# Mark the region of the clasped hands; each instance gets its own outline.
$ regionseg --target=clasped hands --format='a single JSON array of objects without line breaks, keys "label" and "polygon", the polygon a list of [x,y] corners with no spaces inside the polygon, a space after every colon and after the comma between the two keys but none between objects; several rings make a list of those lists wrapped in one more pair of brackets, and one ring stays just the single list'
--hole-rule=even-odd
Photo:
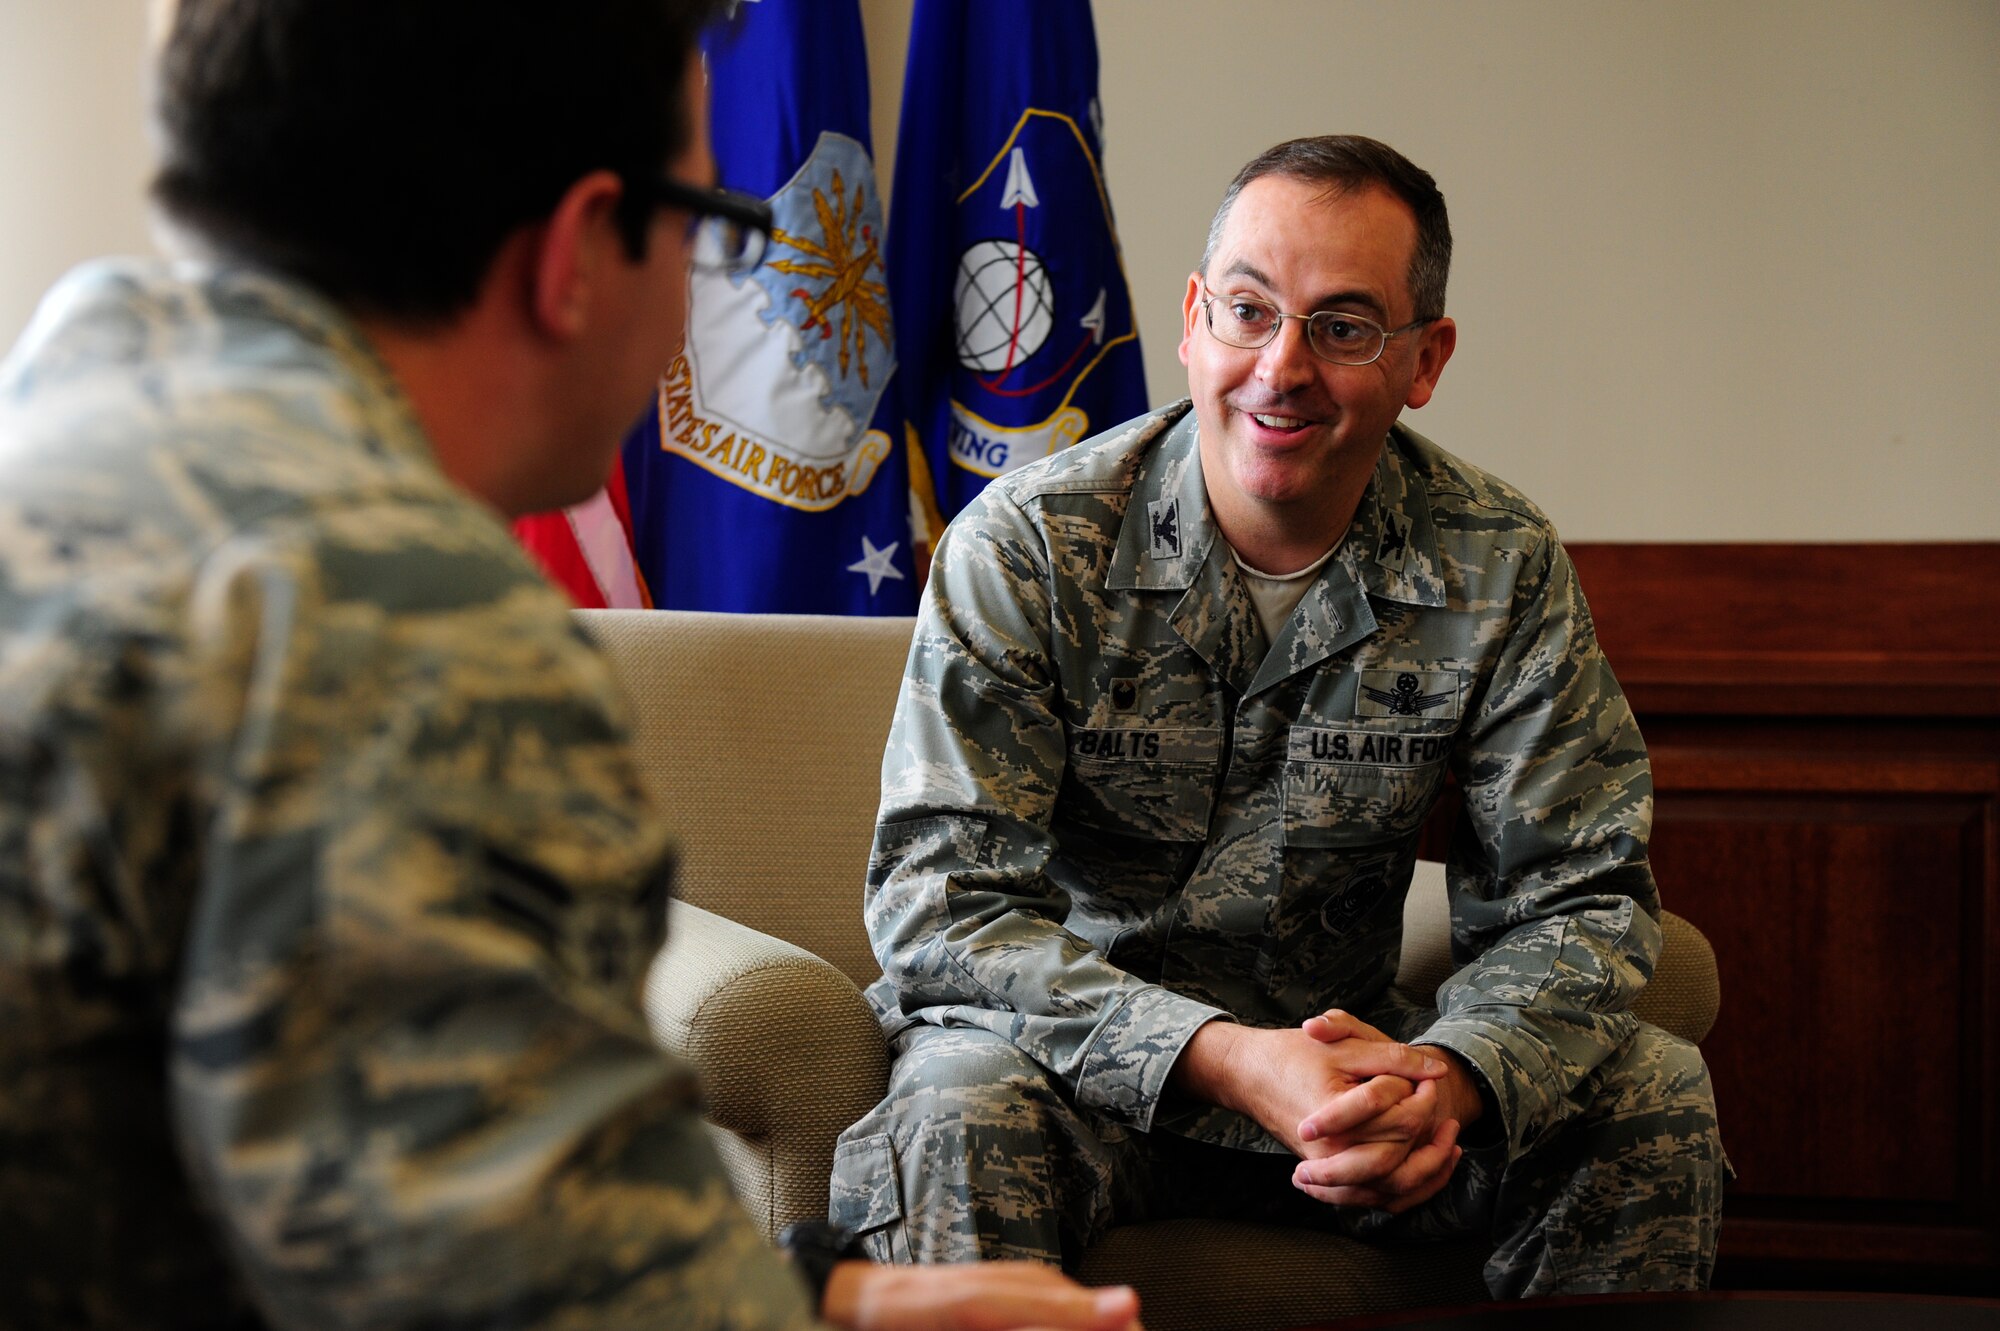
[{"label": "clasped hands", "polygon": [[[1214,1020],[1198,1030],[1174,1065],[1172,1081],[1187,1094],[1248,1114],[1297,1155],[1293,1186],[1326,1203],[1403,1212],[1428,1200],[1446,1185],[1463,1154],[1457,1134],[1483,1111],[1476,1083],[1455,1055],[1437,1046],[1405,1046],[1350,1014],[1335,1009],[1291,1029],[1267,1030]],[[872,1267],[864,1263],[842,1263],[830,1280],[822,1313],[834,1325],[864,1331],[970,1331],[1030,1325],[1093,1331],[1137,1331],[1137,1299],[1130,1289],[1083,1290],[1052,1269],[1029,1263],[986,1263],[956,1267]]]},{"label": "clasped hands", "polygon": [[1402,1212],[1429,1200],[1446,1185],[1463,1153],[1457,1142],[1460,1130],[1483,1112],[1476,1082],[1455,1055],[1439,1047],[1402,1045],[1351,1014],[1335,1009],[1288,1029],[1266,1030],[1214,1020],[1197,1031],[1174,1068],[1173,1081],[1186,1093],[1249,1115],[1300,1158],[1291,1181],[1303,1192],[1325,1203]]}]

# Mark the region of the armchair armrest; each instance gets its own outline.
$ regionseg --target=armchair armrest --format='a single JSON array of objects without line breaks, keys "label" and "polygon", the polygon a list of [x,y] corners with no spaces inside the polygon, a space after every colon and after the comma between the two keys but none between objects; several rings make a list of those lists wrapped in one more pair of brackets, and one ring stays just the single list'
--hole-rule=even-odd
[{"label": "armchair armrest", "polygon": [[1712,945],[1694,924],[1670,911],[1662,911],[1661,923],[1664,937],[1661,960],[1651,980],[1635,999],[1632,1010],[1639,1018],[1699,1045],[1716,1022],[1720,1000],[1718,967]]},{"label": "armchair armrest", "polygon": [[[1663,948],[1655,973],[1633,1004],[1634,1015],[1698,1045],[1716,1022],[1720,1002],[1718,965],[1711,945],[1695,925],[1670,911],[1662,911]],[[1418,861],[1405,907],[1404,938],[1396,986],[1418,1002],[1435,1003],[1434,994],[1453,971],[1444,866],[1434,862]]]},{"label": "armchair armrest", "polygon": [[690,1062],[700,1074],[719,1152],[745,1205],[768,1235],[795,1219],[825,1216],[833,1147],[839,1133],[871,1109],[887,1091],[888,1056],[880,1025],[853,983],[833,966],[803,949],[686,903],[676,900],[669,905],[668,942],[654,962],[645,985],[645,1010],[654,1038],[664,1048]]}]

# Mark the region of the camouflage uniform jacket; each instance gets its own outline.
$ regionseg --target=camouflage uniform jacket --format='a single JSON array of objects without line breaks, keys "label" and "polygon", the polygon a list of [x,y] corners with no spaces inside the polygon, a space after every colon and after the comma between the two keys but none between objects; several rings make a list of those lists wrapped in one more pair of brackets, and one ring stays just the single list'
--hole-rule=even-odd
[{"label": "camouflage uniform jacket", "polygon": [[53,293],[0,373],[0,1227],[0,1272],[13,1325],[124,1326],[245,1324],[244,1292],[270,1321],[287,1326],[798,1326],[809,1322],[802,1288],[735,1203],[700,1126],[691,1079],[651,1045],[636,997],[659,942],[671,851],[636,777],[615,681],[494,514],[448,482],[390,374],[341,314],[301,288],[241,270],[110,263],[78,271]]},{"label": "camouflage uniform jacket", "polygon": [[945,533],[933,566],[886,754],[865,918],[886,975],[869,992],[891,1035],[913,1022],[989,1027],[1045,1066],[1083,1107],[1142,1131],[1155,1124],[1212,1140],[1277,1150],[1261,1130],[1223,1111],[1162,1100],[1170,1067],[1194,1029],[1221,1014],[1262,1027],[1289,1024],[1334,1005],[1365,1013],[1390,999],[1417,836],[1449,770],[1465,794],[1466,815],[1448,863],[1455,973],[1436,993],[1437,1016],[1419,1038],[1457,1051],[1488,1082],[1513,1151],[1553,1118],[1563,1098],[1635,1028],[1627,1007],[1658,958],[1657,896],[1646,858],[1652,796],[1647,756],[1628,707],[1600,652],[1570,563],[1545,518],[1517,492],[1397,425],[1343,542],[1272,645],[1209,513],[1192,414],[1184,402],[992,482]]}]

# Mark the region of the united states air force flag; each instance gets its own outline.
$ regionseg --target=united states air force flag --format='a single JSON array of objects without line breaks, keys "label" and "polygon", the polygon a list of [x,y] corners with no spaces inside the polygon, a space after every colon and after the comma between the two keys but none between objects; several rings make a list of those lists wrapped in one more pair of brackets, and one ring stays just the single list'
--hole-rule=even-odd
[{"label": "united states air force flag", "polygon": [[889,277],[895,308],[904,400],[926,453],[944,516],[954,513],[989,480],[1143,411],[1147,405],[1137,334],[1102,168],[1097,50],[1086,0],[1012,0],[1004,4],[916,0],[905,80],[894,184]]},{"label": "united states air force flag", "polygon": [[917,586],[910,541],[910,492],[883,259],[883,214],[871,158],[865,54],[857,0],[755,0],[706,38],[713,147],[723,182],[769,198],[777,225],[763,264],[750,274],[695,273],[691,281],[688,344],[661,381],[656,408],[625,442],[624,465],[639,566],[656,606],[687,609],[882,614],[913,613]]}]

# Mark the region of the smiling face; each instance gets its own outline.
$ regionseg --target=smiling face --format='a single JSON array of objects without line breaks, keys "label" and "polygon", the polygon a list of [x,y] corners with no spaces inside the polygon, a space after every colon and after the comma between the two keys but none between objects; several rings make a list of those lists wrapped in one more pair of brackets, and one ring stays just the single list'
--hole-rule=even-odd
[{"label": "smiling face", "polygon": [[1332,195],[1323,183],[1272,174],[1245,184],[1228,214],[1207,275],[1191,275],[1184,305],[1184,336],[1180,346],[1199,428],[1202,467],[1212,509],[1226,539],[1252,563],[1273,573],[1303,566],[1331,546],[1346,528],[1379,456],[1386,434],[1402,409],[1426,404],[1456,341],[1448,318],[1390,339],[1380,358],[1367,366],[1340,366],[1321,359],[1307,344],[1303,320],[1285,319],[1275,339],[1261,349],[1236,348],[1212,336],[1201,300],[1207,296],[1253,295],[1292,315],[1327,310],[1358,314],[1392,330],[1414,318],[1407,276],[1416,241],[1415,215],[1397,196],[1376,185]]}]

